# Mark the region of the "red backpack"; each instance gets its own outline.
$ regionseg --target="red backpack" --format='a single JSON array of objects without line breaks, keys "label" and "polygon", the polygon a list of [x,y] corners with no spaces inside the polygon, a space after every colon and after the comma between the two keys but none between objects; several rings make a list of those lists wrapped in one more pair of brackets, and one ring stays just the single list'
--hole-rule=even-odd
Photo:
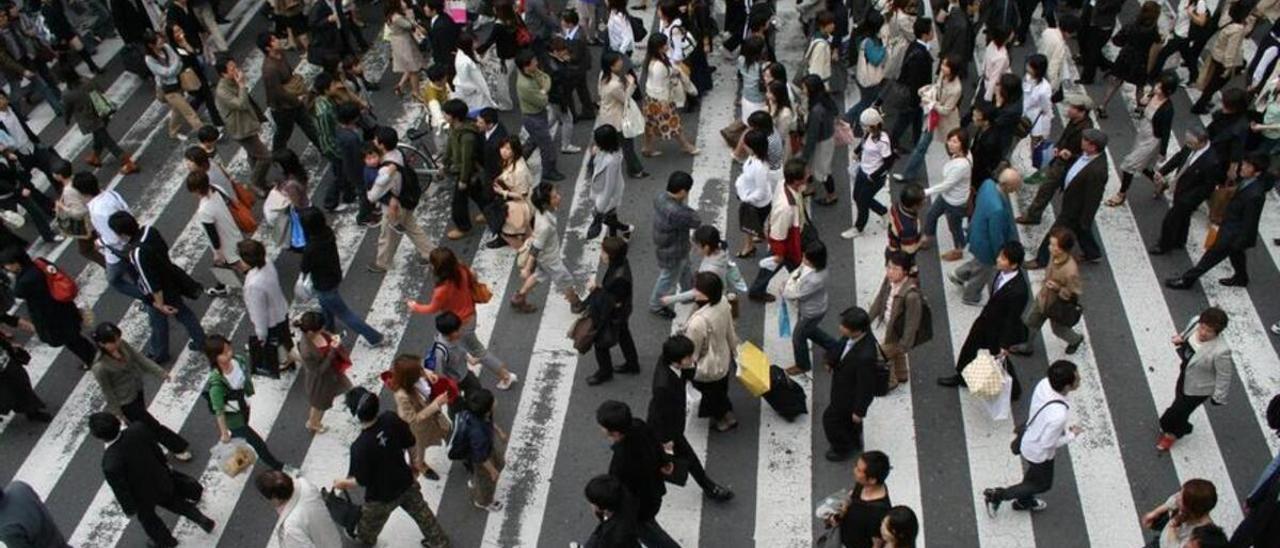
[{"label": "red backpack", "polygon": [[34,258],[34,263],[44,276],[51,295],[56,302],[73,303],[78,293],[78,287],[74,279],[51,262],[43,258]]}]

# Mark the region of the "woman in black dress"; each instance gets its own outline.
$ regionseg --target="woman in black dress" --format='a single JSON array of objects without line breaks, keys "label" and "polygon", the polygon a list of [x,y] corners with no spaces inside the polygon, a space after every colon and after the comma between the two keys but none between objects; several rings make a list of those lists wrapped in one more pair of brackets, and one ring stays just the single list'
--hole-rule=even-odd
[{"label": "woman in black dress", "polygon": [[[1134,21],[1122,27],[1121,31],[1112,38],[1112,42],[1122,48],[1108,73],[1109,77],[1108,87],[1103,99],[1095,110],[1099,119],[1107,119],[1106,108],[1116,91],[1126,82],[1137,86],[1136,97],[1144,98],[1143,89],[1149,78],[1148,67],[1150,63],[1152,46],[1160,41],[1158,22],[1161,10],[1158,3],[1148,0],[1142,6],[1138,15]],[[1137,117],[1141,117],[1141,109],[1146,103],[1141,101],[1137,108]]]}]

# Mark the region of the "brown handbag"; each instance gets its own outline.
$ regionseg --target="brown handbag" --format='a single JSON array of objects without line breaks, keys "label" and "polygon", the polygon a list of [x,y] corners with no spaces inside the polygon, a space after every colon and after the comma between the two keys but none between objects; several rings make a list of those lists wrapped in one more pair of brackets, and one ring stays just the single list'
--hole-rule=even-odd
[{"label": "brown handbag", "polygon": [[202,85],[198,75],[192,68],[187,68],[179,73],[179,83],[183,91],[190,92],[194,92],[200,90]]}]

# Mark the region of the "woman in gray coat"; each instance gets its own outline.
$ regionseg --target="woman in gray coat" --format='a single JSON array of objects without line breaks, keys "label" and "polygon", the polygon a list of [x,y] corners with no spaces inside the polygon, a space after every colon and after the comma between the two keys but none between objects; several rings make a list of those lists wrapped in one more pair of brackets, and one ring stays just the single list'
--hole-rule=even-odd
[{"label": "woman in gray coat", "polygon": [[351,389],[352,384],[345,371],[351,364],[349,356],[342,348],[340,337],[324,329],[324,317],[320,312],[310,311],[303,314],[294,325],[303,333],[297,345],[300,355],[305,388],[309,404],[309,413],[305,428],[317,435],[327,430],[322,421],[324,413],[331,407],[335,398]]},{"label": "woman in gray coat", "polygon": [[1185,330],[1171,339],[1181,360],[1181,369],[1175,388],[1175,399],[1160,417],[1161,434],[1156,445],[1158,451],[1167,453],[1177,440],[1191,432],[1193,428],[1188,419],[1191,413],[1207,400],[1216,405],[1224,405],[1234,371],[1234,364],[1228,342],[1219,335],[1227,327],[1228,317],[1222,309],[1210,306],[1189,323]]},{"label": "woman in gray coat", "polygon": [[617,209],[621,206],[625,189],[625,180],[623,172],[622,134],[611,125],[606,124],[596,128],[594,132],[594,145],[589,161],[588,169],[591,173],[589,195],[593,205],[593,218],[586,235],[589,240],[600,234],[602,227],[608,227],[607,236],[619,236],[629,240],[633,226],[619,221]]}]

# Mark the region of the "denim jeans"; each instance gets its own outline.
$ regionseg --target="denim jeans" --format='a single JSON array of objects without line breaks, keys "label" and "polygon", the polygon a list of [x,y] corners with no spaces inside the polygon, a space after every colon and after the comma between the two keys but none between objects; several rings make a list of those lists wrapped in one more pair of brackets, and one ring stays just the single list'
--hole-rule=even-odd
[{"label": "denim jeans", "polygon": [[933,131],[927,131],[922,133],[913,150],[902,173],[903,179],[909,182],[915,181],[919,179],[926,163],[926,155],[933,138]]},{"label": "denim jeans", "polygon": [[[159,321],[152,324],[152,332],[147,344],[147,348],[152,358],[158,361],[166,361],[170,357],[169,350],[169,323],[162,313],[157,310],[155,313],[160,316]],[[191,342],[187,347],[195,349],[203,349],[205,341],[205,333],[197,317],[184,301],[180,300],[175,306],[178,312],[173,317],[184,326]]]},{"label": "denim jeans", "polygon": [[792,331],[792,341],[795,365],[804,371],[810,371],[812,367],[811,358],[812,352],[808,342],[812,341],[822,348],[824,352],[831,352],[838,343],[834,338],[823,330],[820,324],[826,314],[812,317],[800,318]]},{"label": "denim jeans", "polygon": [[965,232],[963,228],[963,223],[966,216],[966,206],[962,205],[956,206],[947,203],[941,196],[936,196],[925,216],[924,235],[934,237],[936,233],[936,229],[939,218],[945,214],[953,240],[955,249],[964,249],[966,245]]},{"label": "denim jeans", "polygon": [[681,259],[673,268],[661,268],[650,297],[649,304],[650,310],[658,310],[664,307],[660,299],[675,293],[674,287],[677,283],[681,289],[687,289],[692,287],[692,279],[693,275],[688,257]]},{"label": "denim jeans", "polygon": [[523,127],[537,146],[541,157],[543,172],[548,174],[557,172],[556,165],[558,150],[553,141],[547,111],[543,110],[542,112],[522,115],[522,122]]},{"label": "denim jeans", "polygon": [[382,341],[383,335],[365,322],[362,318],[353,312],[345,302],[337,288],[329,290],[317,290],[315,293],[325,319],[325,328],[332,332],[335,328],[335,320],[339,320],[348,327],[360,335],[370,344],[377,344]]},{"label": "denim jeans", "polygon": [[858,85],[859,91],[859,101],[846,112],[845,116],[845,120],[851,124],[854,128],[860,128],[859,121],[860,116],[863,111],[871,106],[879,98],[882,85],[878,85],[866,87]]}]

